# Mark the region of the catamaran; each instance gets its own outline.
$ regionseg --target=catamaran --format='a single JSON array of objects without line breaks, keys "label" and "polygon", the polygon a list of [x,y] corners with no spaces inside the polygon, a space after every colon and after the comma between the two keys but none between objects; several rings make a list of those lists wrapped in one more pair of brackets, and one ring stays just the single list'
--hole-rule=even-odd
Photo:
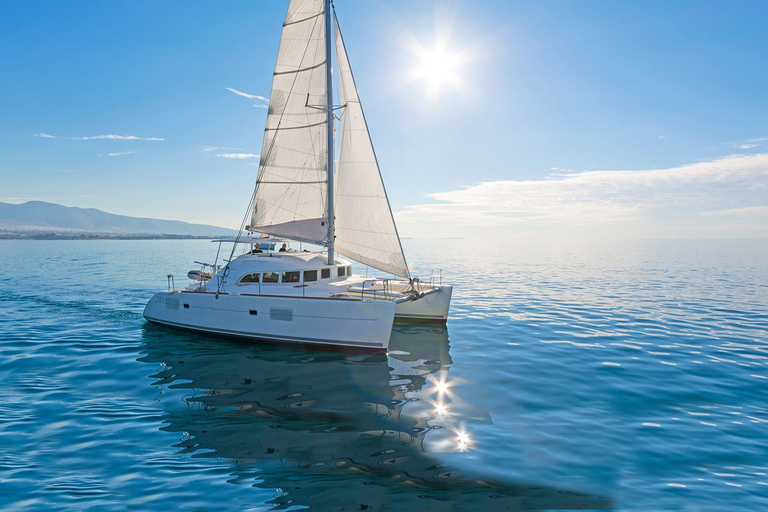
[{"label": "catamaran", "polygon": [[[191,285],[178,289],[170,275],[168,290],[156,293],[145,306],[144,317],[155,324],[248,339],[386,351],[395,320],[446,323],[453,287],[442,283],[442,270],[434,270],[427,281],[410,276],[335,13],[329,0],[291,0],[284,23],[274,74],[256,185],[240,234],[231,240],[220,240],[216,261],[190,273]],[[352,275],[351,262],[339,255],[395,277],[374,277]],[[233,242],[230,258],[217,262],[223,242]],[[339,104],[334,104],[334,52],[339,86]]]}]

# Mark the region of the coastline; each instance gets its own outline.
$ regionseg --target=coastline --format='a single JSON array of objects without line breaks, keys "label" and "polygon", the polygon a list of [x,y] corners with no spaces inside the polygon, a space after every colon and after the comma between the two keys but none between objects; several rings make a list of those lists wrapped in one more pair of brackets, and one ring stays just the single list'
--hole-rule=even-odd
[{"label": "coastline", "polygon": [[165,234],[154,234],[148,233],[126,234],[92,233],[69,233],[65,234],[61,233],[46,232],[40,233],[26,233],[0,232],[0,241],[5,240],[167,240],[202,239],[212,239],[221,237],[217,235],[187,235]]}]

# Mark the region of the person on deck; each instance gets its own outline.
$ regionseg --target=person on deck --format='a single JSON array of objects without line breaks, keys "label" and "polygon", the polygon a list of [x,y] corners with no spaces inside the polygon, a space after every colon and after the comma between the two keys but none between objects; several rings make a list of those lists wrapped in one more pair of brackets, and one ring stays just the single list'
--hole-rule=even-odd
[{"label": "person on deck", "polygon": [[280,247],[279,252],[285,252],[287,251],[287,247],[286,243],[283,243],[281,249]]},{"label": "person on deck", "polygon": [[257,243],[254,249],[252,250],[252,254],[260,253],[264,253],[263,252],[260,248],[260,244]]}]

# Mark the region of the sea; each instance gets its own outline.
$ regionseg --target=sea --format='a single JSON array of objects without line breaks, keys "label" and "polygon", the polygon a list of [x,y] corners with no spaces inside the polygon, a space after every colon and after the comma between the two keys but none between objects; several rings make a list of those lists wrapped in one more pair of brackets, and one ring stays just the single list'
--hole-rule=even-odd
[{"label": "sea", "polygon": [[0,241],[0,261],[5,270],[0,282],[0,510],[369,511],[623,510],[768,511],[768,241],[580,240],[407,240],[402,241],[414,276],[438,276],[455,287],[448,325],[395,325],[388,354],[348,354],[297,347],[249,343],[165,329],[145,323],[141,310],[154,292],[166,289],[170,273],[178,287],[187,283],[186,272],[215,257],[216,245],[204,240],[112,240]]}]

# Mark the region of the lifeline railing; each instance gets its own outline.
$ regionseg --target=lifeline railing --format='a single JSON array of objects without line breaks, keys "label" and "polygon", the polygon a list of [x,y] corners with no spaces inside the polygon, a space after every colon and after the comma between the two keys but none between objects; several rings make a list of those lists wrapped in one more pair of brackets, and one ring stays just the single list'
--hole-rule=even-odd
[{"label": "lifeline railing", "polygon": [[[398,292],[393,292],[391,281],[391,279],[381,278],[379,279],[371,279],[363,281],[360,286],[360,293],[361,299],[372,296],[373,299],[388,300],[393,300],[402,295]],[[379,283],[381,283],[381,287],[375,286]],[[366,285],[370,285],[367,288]]]},{"label": "lifeline railing", "polygon": [[442,268],[436,268],[432,269],[429,281],[431,285],[436,286],[442,286]]}]

